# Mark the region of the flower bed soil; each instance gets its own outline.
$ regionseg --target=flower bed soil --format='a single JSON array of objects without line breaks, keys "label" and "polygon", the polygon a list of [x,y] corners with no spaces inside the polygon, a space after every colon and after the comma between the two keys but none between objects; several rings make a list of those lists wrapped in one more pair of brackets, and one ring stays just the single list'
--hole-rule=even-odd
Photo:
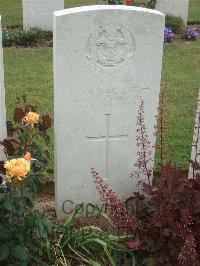
[{"label": "flower bed soil", "polygon": [[[53,222],[59,223],[61,221],[58,221],[56,217],[55,202],[55,193],[54,189],[55,185],[53,181],[51,182],[49,182],[44,185],[44,189],[42,193],[38,194],[35,195],[35,207],[40,211],[50,218]],[[81,224],[85,224],[90,225],[92,224],[101,225],[101,223],[105,228],[105,220],[102,224],[102,221],[100,221],[99,217],[91,216],[93,217],[84,217],[86,218],[81,217]],[[154,182],[156,182],[156,180],[162,175],[158,172],[154,172]],[[188,171],[180,171],[180,174],[184,177],[182,178],[187,178],[188,174]]]},{"label": "flower bed soil", "polygon": [[[35,195],[35,208],[46,215],[51,220],[56,223],[60,223],[63,221],[58,220],[56,216],[55,203],[54,186],[55,186],[54,182],[49,182],[45,184],[43,192]],[[109,222],[108,221],[98,215],[92,215],[88,216],[84,215],[79,219],[78,218],[72,227],[77,228],[81,226],[93,225],[99,226],[97,227],[103,228],[104,232],[113,232],[113,227],[107,223]]]}]

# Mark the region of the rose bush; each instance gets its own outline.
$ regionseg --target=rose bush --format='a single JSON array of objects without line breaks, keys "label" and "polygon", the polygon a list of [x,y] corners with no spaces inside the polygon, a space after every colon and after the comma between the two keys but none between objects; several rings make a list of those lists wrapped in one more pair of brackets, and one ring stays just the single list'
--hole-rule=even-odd
[{"label": "rose bush", "polygon": [[[134,253],[130,248],[133,244],[126,245],[127,236],[113,234],[109,232],[104,232],[104,228],[96,226],[81,225],[78,219],[82,219],[78,209],[62,224],[54,224],[45,216],[35,209],[34,198],[35,192],[41,192],[43,183],[45,176],[52,172],[48,165],[48,149],[49,139],[48,130],[52,124],[52,119],[47,115],[41,115],[37,113],[36,107],[26,104],[26,99],[24,95],[22,98],[18,99],[18,105],[14,111],[14,122],[8,122],[8,138],[0,141],[7,158],[6,162],[0,161],[0,174],[3,182],[0,186],[0,265],[14,265],[18,266],[35,265],[76,265],[81,263],[89,265],[117,265],[117,261],[121,261],[124,253],[128,254],[132,261],[132,265],[135,266],[135,257]],[[101,218],[106,220],[106,223],[110,224],[110,222],[103,213]]]},{"label": "rose bush", "polygon": [[38,136],[44,140],[47,147],[49,138],[47,131],[53,122],[49,116],[39,116],[36,111],[35,107],[26,104],[26,98],[24,95],[22,99],[18,99],[18,107],[15,108],[14,115],[14,123],[8,121],[8,137],[0,141],[0,145],[2,146],[7,157],[6,162],[0,161],[0,173],[2,181],[0,185],[0,265],[27,265],[32,256],[38,257],[45,239],[48,237],[52,229],[52,222],[39,212],[34,209],[34,202],[33,197],[35,192],[41,191],[44,178],[48,173],[48,161],[40,150],[45,150],[37,140]]}]

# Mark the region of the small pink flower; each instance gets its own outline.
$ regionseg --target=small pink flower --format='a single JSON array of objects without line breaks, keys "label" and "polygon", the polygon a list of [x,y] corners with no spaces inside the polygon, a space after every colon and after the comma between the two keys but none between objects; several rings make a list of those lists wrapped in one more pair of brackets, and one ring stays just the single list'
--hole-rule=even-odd
[{"label": "small pink flower", "polygon": [[129,249],[138,250],[140,245],[141,245],[140,241],[139,240],[135,240],[137,241],[127,242],[127,246]]}]

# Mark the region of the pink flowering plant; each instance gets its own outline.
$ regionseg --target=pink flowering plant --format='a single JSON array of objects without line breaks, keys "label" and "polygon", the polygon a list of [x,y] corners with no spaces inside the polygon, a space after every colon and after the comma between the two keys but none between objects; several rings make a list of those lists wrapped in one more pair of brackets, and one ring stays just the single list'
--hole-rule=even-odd
[{"label": "pink flowering plant", "polygon": [[[183,176],[171,161],[166,162],[166,150],[164,147],[166,134],[165,109],[166,105],[164,99],[165,93],[161,93],[160,102],[157,131],[157,135],[160,152],[160,157],[157,165],[160,167],[160,177],[152,182],[152,177],[153,171],[150,166],[151,162],[150,142],[149,142],[144,121],[144,103],[142,100],[138,111],[137,127],[138,159],[135,165],[138,169],[137,173],[132,173],[131,177],[138,177],[138,191],[133,193],[133,196],[127,200],[126,205],[122,203],[116,194],[111,190],[94,169],[92,169],[92,174],[101,200],[107,207],[106,212],[117,230],[125,235],[133,235],[135,238],[131,241],[127,241],[127,247],[137,253],[137,265],[180,265],[187,266],[191,265],[195,266],[199,265],[200,243],[200,175],[197,173],[200,168],[198,162],[191,162],[193,169],[195,169],[193,178],[189,180]],[[142,181],[139,177],[143,175]],[[146,176],[146,181],[143,180]]]}]

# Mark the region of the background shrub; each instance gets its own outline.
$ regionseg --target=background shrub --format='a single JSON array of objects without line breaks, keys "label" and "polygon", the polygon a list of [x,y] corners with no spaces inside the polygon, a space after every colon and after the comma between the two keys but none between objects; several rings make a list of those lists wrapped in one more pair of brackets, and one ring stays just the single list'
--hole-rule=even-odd
[{"label": "background shrub", "polygon": [[[138,1],[132,0],[108,0],[108,4],[111,5],[121,5],[126,4],[124,5],[136,6],[149,8],[154,9],[157,1],[155,0],[136,0]],[[105,1],[107,0],[103,0]]]},{"label": "background shrub", "polygon": [[133,5],[132,3],[133,6],[144,7],[145,9],[146,5],[146,2],[144,1],[133,1]]},{"label": "background shrub", "polygon": [[173,32],[177,34],[182,32],[184,28],[185,25],[183,20],[182,19],[182,18],[171,15],[166,15],[165,24],[165,26],[171,28]]},{"label": "background shrub", "polygon": [[123,3],[123,1],[121,0],[108,0],[108,4],[111,5],[122,5]]},{"label": "background shrub", "polygon": [[17,46],[30,46],[36,44],[38,40],[46,39],[47,37],[48,41],[52,36],[52,33],[48,32],[46,32],[38,28],[33,28],[29,29],[31,30],[25,31],[21,28],[12,29],[10,28],[3,28],[3,35],[2,33],[3,41],[3,47],[8,47],[16,45]]},{"label": "background shrub", "polygon": [[2,41],[3,47],[8,47],[12,46],[13,40],[14,42],[13,37],[13,31],[15,30],[8,28],[3,28],[2,35]]}]

